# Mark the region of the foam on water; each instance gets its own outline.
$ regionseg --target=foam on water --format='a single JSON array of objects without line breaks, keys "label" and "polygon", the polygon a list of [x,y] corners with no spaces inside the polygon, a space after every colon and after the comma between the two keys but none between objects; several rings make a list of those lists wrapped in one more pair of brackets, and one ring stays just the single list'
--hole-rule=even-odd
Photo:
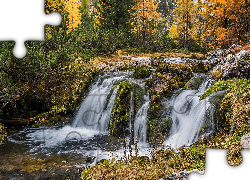
[{"label": "foam on water", "polygon": [[[173,148],[184,146],[182,145],[188,146],[193,143],[199,139],[200,130],[205,123],[209,123],[211,127],[214,126],[213,122],[211,118],[209,120],[211,122],[205,122],[208,121],[208,113],[207,112],[211,109],[211,105],[209,101],[208,102],[209,97],[200,101],[199,100],[201,95],[211,86],[214,81],[207,77],[200,86],[198,90],[184,90],[177,96],[173,102],[173,108],[171,116],[172,120],[172,127],[170,132],[170,136],[164,141],[164,145],[170,146]],[[207,136],[213,132],[212,130],[211,133],[204,134]]]},{"label": "foam on water", "polygon": [[147,114],[149,106],[149,95],[148,95],[144,97],[145,101],[145,102],[142,106],[138,111],[135,117],[134,128],[134,140],[135,142],[137,138],[137,141],[141,142],[146,143],[146,137],[147,125],[146,127],[147,121]]}]

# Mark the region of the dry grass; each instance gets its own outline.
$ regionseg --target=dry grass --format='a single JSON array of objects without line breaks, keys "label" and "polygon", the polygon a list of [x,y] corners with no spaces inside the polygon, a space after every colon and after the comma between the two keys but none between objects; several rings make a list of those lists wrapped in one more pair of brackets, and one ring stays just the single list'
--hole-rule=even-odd
[{"label": "dry grass", "polygon": [[114,62],[119,62],[125,60],[123,61],[127,62],[131,61],[131,57],[151,57],[149,58],[156,57],[164,56],[167,57],[174,57],[191,58],[192,55],[194,55],[202,57],[204,55],[200,53],[192,53],[188,54],[182,53],[168,52],[164,52],[146,53],[129,53],[124,50],[119,50],[114,54],[106,56],[100,55],[95,57],[94,60],[90,61],[95,67],[100,65],[104,63],[111,65],[114,65]]}]

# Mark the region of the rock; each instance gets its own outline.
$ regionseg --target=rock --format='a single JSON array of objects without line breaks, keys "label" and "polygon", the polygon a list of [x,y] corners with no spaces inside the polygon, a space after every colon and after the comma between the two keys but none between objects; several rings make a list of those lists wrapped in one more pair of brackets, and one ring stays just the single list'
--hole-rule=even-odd
[{"label": "rock", "polygon": [[196,77],[192,77],[185,85],[183,89],[186,90],[198,90],[198,89],[202,83],[204,78],[200,76],[194,76]]},{"label": "rock", "polygon": [[209,53],[208,56],[207,60],[208,60],[210,64],[214,65],[214,67],[212,71],[212,73],[219,72],[220,70],[221,74],[221,78],[231,78],[235,77],[242,78],[249,78],[250,76],[250,53],[242,49],[239,53],[235,54],[235,51],[231,49],[226,50],[222,50],[218,49],[214,51]]},{"label": "rock", "polygon": [[241,141],[242,148],[246,149],[250,148],[250,132],[249,134],[245,134],[247,135],[242,136]]}]

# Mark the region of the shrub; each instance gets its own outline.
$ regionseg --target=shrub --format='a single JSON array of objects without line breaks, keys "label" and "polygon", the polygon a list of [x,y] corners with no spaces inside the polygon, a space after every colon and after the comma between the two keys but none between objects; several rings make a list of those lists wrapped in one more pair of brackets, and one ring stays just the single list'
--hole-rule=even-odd
[{"label": "shrub", "polygon": [[7,133],[5,128],[0,122],[0,145],[4,143],[4,141],[7,137]]},{"label": "shrub", "polygon": [[145,65],[141,65],[143,66],[136,66],[135,70],[133,74],[134,77],[140,79],[146,78],[150,76],[151,72],[150,67]]}]

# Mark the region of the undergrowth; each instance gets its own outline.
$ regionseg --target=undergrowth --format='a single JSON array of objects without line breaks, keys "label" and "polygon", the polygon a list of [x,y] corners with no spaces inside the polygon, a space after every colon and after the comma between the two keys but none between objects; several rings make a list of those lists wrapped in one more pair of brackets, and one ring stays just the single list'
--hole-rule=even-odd
[{"label": "undergrowth", "polygon": [[5,128],[0,122],[0,145],[4,143],[4,142],[7,137],[7,133]]}]

